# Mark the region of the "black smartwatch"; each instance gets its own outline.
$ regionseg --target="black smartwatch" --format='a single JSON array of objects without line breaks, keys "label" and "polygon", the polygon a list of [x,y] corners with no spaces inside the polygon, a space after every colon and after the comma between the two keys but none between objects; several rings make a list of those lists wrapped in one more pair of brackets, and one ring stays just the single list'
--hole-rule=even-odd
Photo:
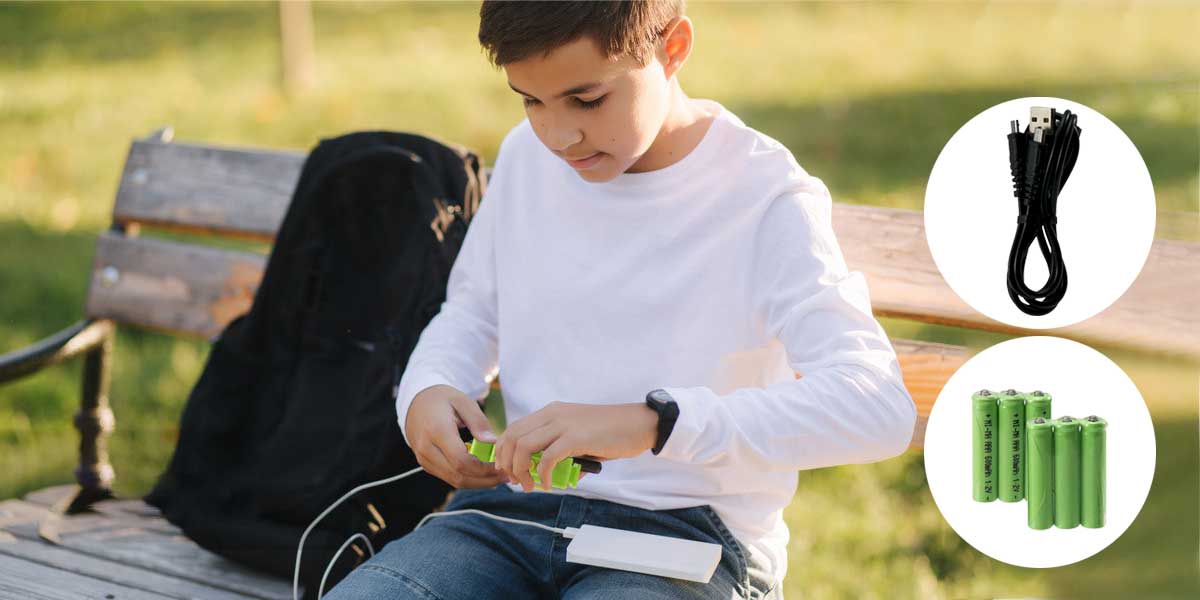
[{"label": "black smartwatch", "polygon": [[658,413],[658,421],[656,442],[651,450],[654,455],[659,454],[671,434],[679,414],[679,408],[674,399],[663,389],[656,389],[648,393],[645,399],[647,405]]}]

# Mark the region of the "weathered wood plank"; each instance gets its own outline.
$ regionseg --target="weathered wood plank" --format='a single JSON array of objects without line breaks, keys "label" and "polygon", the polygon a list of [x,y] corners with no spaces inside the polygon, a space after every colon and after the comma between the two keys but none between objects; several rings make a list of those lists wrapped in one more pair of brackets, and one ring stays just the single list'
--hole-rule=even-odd
[{"label": "weathered wood plank", "polygon": [[61,502],[65,498],[77,492],[79,488],[78,484],[62,484],[39,489],[29,492],[22,498],[27,502],[39,505],[45,507],[50,507]]},{"label": "weathered wood plank", "polygon": [[177,527],[160,517],[137,517],[125,514],[87,513],[72,515],[63,515],[44,506],[21,500],[12,499],[0,503],[0,528],[13,524],[33,522],[40,524],[45,523],[50,519],[51,528],[60,535],[64,535],[133,526],[138,526],[167,535],[177,535],[181,533]]},{"label": "weathered wood plank", "polygon": [[1001,332],[1038,335],[1058,335],[1088,342],[1118,345],[1147,351],[1200,356],[1200,313],[1194,310],[1200,299],[1200,244],[1160,240],[1154,242],[1144,269],[1124,296],[1099,315],[1071,327],[1043,330],[1017,328],[994,321],[973,310],[949,288],[934,264],[924,235],[922,214],[918,211],[835,204],[833,218],[835,231],[849,266],[864,273],[869,283],[874,311],[879,315]]},{"label": "weathered wood plank", "polygon": [[[54,527],[61,532],[92,530],[96,527],[115,527],[133,524],[169,535],[181,535],[181,530],[161,516],[160,511],[155,507],[148,505],[140,499],[114,500],[109,499],[92,505],[93,512],[61,517],[54,523]],[[78,484],[65,484],[32,491],[25,496],[24,501],[11,501],[0,503],[0,509],[5,508],[22,514],[31,512],[24,507],[28,504],[32,510],[40,511],[46,509],[59,513],[79,490]],[[0,527],[5,521],[4,514],[0,511]]]},{"label": "weathered wood plank", "polygon": [[265,257],[255,254],[145,238],[131,238],[112,232],[103,232],[98,240],[85,312],[88,316],[110,318],[120,322],[173,333],[182,333],[212,338],[233,318],[249,309],[264,269]]},{"label": "weathered wood plank", "polygon": [[[79,491],[79,484],[71,483],[51,486],[28,492],[23,499],[28,502],[45,507],[50,507],[64,502]],[[138,517],[146,516],[157,517],[162,513],[158,508],[147,504],[139,498],[130,498],[128,499],[110,499],[94,505],[101,510],[116,513],[122,513]]]},{"label": "weathered wood plank", "polygon": [[98,598],[107,598],[127,600],[162,600],[170,597],[58,569],[31,561],[0,554],[0,598],[27,600],[94,600]]},{"label": "weathered wood plank", "polygon": [[909,449],[922,449],[927,422],[934,403],[948,379],[966,360],[969,354],[966,348],[950,345],[900,340],[892,340],[893,346],[897,353],[905,385],[913,399],[916,406],[918,417]]},{"label": "weathered wood plank", "polygon": [[97,558],[40,540],[12,536],[8,542],[0,541],[0,554],[37,563],[49,568],[148,592],[171,598],[184,599],[239,600],[246,596],[206,585],[103,559]]},{"label": "weathered wood plank", "polygon": [[[1200,318],[1190,308],[1200,300],[1200,270],[1193,267],[1200,256],[1200,244],[1157,240],[1141,276],[1114,306],[1083,323],[1055,330],[1024,330],[993,321],[972,310],[950,290],[935,267],[926,244],[921,212],[835,203],[833,223],[849,265],[867,275],[876,312],[880,315],[1011,333],[1061,335],[1092,342],[1122,345],[1139,349],[1200,356]],[[121,224],[143,223],[201,232],[233,234],[271,241],[283,218],[306,155],[302,152],[135,140],[131,147],[114,210],[114,222]]]},{"label": "weathered wood plank", "polygon": [[[102,514],[60,516],[57,527],[62,547],[77,553],[150,571],[167,576],[217,588],[227,593],[257,598],[282,599],[291,598],[291,581],[253,570],[204,549],[182,535],[165,533],[155,527],[145,526],[148,518],[118,517]],[[39,540],[38,527],[44,519],[51,518],[46,507],[19,500],[10,500],[0,504],[0,512],[8,515],[0,527],[20,539]]]},{"label": "weathered wood plank", "polygon": [[139,140],[132,143],[119,186],[114,211],[114,222],[120,224],[143,223],[200,232],[227,233],[258,239],[271,240],[280,226],[306,156],[304,152],[240,148],[184,143],[166,143]]}]

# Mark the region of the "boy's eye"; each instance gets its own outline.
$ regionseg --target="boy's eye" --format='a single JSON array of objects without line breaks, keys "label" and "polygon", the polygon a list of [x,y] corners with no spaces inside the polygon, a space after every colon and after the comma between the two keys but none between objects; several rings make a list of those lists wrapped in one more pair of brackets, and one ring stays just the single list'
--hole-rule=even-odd
[{"label": "boy's eye", "polygon": [[585,101],[576,97],[571,97],[579,108],[585,109],[591,109],[598,108],[603,102],[607,96],[605,95],[590,101]]},{"label": "boy's eye", "polygon": [[[590,101],[585,101],[577,97],[572,97],[571,99],[577,107],[587,110],[597,108],[602,104],[607,96],[605,95]],[[522,97],[523,104],[527,107],[535,105],[539,103],[538,99],[527,97]]]}]

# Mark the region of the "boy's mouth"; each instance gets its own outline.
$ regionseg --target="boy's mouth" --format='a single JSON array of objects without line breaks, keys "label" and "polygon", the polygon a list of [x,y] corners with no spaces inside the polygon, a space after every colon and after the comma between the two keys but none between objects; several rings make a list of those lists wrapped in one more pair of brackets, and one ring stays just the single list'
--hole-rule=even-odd
[{"label": "boy's mouth", "polygon": [[573,159],[563,156],[564,160],[571,166],[577,170],[585,170],[593,166],[598,163],[603,154],[599,152],[597,152],[590,155],[577,159]]}]

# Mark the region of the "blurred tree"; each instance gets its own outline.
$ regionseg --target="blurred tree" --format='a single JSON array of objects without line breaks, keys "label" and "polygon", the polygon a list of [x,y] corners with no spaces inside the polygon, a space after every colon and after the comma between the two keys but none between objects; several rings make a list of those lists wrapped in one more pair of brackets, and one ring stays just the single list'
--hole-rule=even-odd
[{"label": "blurred tree", "polygon": [[282,83],[285,93],[295,95],[303,92],[311,87],[314,81],[314,62],[312,16],[309,0],[279,0],[281,65]]}]

